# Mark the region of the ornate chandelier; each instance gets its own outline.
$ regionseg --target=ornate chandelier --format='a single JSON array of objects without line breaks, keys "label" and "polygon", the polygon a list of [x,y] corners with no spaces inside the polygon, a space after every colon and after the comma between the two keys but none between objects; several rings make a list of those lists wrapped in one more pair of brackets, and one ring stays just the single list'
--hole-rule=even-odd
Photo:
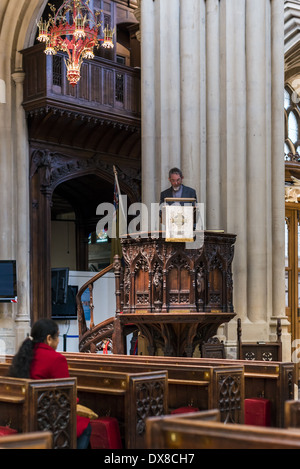
[{"label": "ornate chandelier", "polygon": [[45,43],[45,53],[48,55],[55,55],[59,50],[68,53],[68,58],[65,60],[67,69],[67,77],[71,85],[75,86],[80,79],[80,70],[83,59],[92,59],[94,56],[94,47],[98,48],[101,40],[104,48],[114,48],[113,39],[114,31],[107,26],[102,30],[103,37],[99,38],[102,23],[98,21],[101,12],[97,11],[95,14],[90,10],[89,5],[90,0],[66,0],[57,11],[53,5],[49,4],[52,13],[47,21],[40,20],[38,24],[39,34],[37,39],[41,42]]}]

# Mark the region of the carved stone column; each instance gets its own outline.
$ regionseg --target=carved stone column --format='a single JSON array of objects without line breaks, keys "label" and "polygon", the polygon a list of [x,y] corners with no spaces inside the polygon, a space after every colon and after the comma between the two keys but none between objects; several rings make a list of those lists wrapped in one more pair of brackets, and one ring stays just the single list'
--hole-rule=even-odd
[{"label": "carved stone column", "polygon": [[272,167],[271,185],[272,189],[272,235],[273,241],[272,250],[273,254],[272,259],[272,294],[273,314],[271,318],[273,338],[276,334],[276,328],[277,318],[281,317],[283,349],[283,360],[289,360],[290,343],[291,339],[288,333],[288,328],[289,324],[285,315],[285,296],[283,290],[283,279],[285,275],[285,236],[282,226],[285,215],[285,203],[283,194],[284,190],[282,182],[284,179],[284,164],[282,160],[282,153],[281,148],[284,123],[284,115],[281,111],[282,90],[284,86],[284,77],[282,71],[284,64],[284,42],[282,38],[284,26],[283,9],[282,0],[272,0],[271,5],[272,29],[272,53],[271,57],[272,69],[272,75],[279,77],[272,85],[271,89],[272,93]]},{"label": "carved stone column", "polygon": [[25,75],[24,71],[16,71],[12,75],[16,88],[16,101],[15,140],[15,159],[16,183],[15,187],[16,193],[16,249],[17,271],[17,286],[18,300],[16,320],[16,339],[17,344],[21,343],[25,338],[30,326],[30,288],[29,267],[30,234],[29,225],[29,186],[28,182],[29,166],[26,122],[24,116],[24,111],[22,106],[23,96],[23,86]]},{"label": "carved stone column", "polygon": [[[142,96],[143,122],[148,124],[142,135],[143,156],[147,170],[143,174],[143,201],[149,205],[156,201],[160,191],[167,188],[168,168],[178,165],[184,169],[185,183],[197,188],[198,200],[205,203],[206,229],[222,229],[226,232],[237,234],[236,252],[233,268],[234,309],[242,319],[244,340],[270,340],[277,317],[285,318],[284,301],[284,160],[283,156],[284,128],[283,124],[284,30],[284,0],[187,0],[183,2],[163,0],[141,0],[141,51],[145,65],[142,76]],[[234,346],[236,342],[236,323],[227,325],[225,333]],[[283,322],[283,336],[287,333],[287,323]]]}]

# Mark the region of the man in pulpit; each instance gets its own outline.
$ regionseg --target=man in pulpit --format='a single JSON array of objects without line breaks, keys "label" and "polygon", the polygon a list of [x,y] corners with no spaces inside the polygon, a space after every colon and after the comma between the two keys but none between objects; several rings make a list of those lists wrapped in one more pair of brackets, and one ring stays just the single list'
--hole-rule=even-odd
[{"label": "man in pulpit", "polygon": [[[171,186],[167,189],[161,192],[160,197],[160,208],[166,203],[168,205],[191,205],[191,204],[195,207],[197,200],[196,190],[190,187],[183,185],[183,179],[184,177],[181,170],[175,167],[169,170],[169,179]],[[192,225],[192,229],[196,227],[196,214],[194,210]],[[160,219],[163,225],[165,225],[166,221],[160,209]],[[178,224],[178,220],[174,220],[176,227]],[[175,199],[173,203],[171,199]]]},{"label": "man in pulpit", "polygon": [[160,204],[164,203],[166,198],[191,198],[195,199],[196,204],[197,200],[196,190],[190,187],[183,185],[182,181],[184,177],[181,170],[178,168],[172,168],[169,172],[169,179],[171,186],[167,189],[161,192],[160,197]]}]

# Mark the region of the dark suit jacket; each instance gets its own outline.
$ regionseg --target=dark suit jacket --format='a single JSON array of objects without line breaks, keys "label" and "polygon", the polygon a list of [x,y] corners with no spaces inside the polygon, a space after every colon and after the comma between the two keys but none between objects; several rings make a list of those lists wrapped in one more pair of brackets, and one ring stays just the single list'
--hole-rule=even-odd
[{"label": "dark suit jacket", "polygon": [[[181,197],[184,198],[195,198],[197,203],[197,197],[195,189],[191,188],[187,186],[182,185],[182,193]],[[160,197],[160,204],[164,203],[164,199],[173,197],[173,194],[172,187],[169,188],[161,192]]]}]

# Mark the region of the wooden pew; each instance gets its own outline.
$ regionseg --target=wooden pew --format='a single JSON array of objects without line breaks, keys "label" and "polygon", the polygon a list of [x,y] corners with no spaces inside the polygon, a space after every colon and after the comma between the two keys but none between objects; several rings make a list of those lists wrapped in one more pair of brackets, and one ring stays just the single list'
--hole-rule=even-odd
[{"label": "wooden pew", "polygon": [[74,378],[50,380],[33,380],[4,377],[0,377],[0,425],[5,426],[9,426],[21,433],[25,433],[43,431],[50,431],[53,435],[53,448],[58,449],[62,449],[66,448],[71,449],[76,448],[76,381]]},{"label": "wooden pew", "polygon": [[[156,371],[145,371],[143,370],[138,373],[131,368],[129,372],[121,371],[100,371],[98,367],[89,369],[82,361],[76,368],[69,367],[69,372],[71,377],[76,378],[77,384],[77,393],[80,404],[89,407],[100,416],[104,416],[108,415],[117,418],[120,424],[120,428],[124,443],[125,448],[129,449],[138,448],[144,448],[145,444],[145,421],[148,416],[159,415],[167,413],[168,391],[168,373],[159,367]],[[5,359],[0,360],[0,375],[6,375],[8,370],[13,356],[6,356]]]},{"label": "wooden pew", "polygon": [[[285,412],[284,409],[285,402],[294,399],[295,369],[295,364],[290,362],[273,362],[240,360],[195,358],[175,357],[145,356],[111,355],[72,353],[64,353],[68,361],[76,358],[100,361],[101,365],[108,369],[107,366],[115,369],[115,361],[118,365],[125,364],[129,366],[128,370],[133,369],[140,363],[147,369],[146,365],[153,364],[159,364],[160,368],[165,367],[165,363],[172,364],[180,364],[184,366],[192,364],[196,367],[205,365],[212,366],[241,366],[244,368],[245,394],[245,398],[252,398],[263,397],[271,400],[271,426],[278,427],[284,427]],[[1,359],[0,361],[0,374],[1,372]],[[8,356],[6,360],[11,360]]]},{"label": "wooden pew", "polygon": [[274,362],[222,359],[215,359],[175,357],[148,356],[108,355],[73,353],[64,353],[69,363],[77,358],[90,361],[95,360],[104,367],[108,366],[114,369],[122,364],[134,369],[138,366],[142,366],[142,369],[152,369],[153,364],[156,367],[165,368],[169,365],[174,365],[183,367],[192,366],[196,369],[201,366],[220,367],[236,366],[244,368],[244,379],[245,385],[244,398],[256,398],[263,397],[271,401],[271,426],[278,427],[284,427],[284,405],[285,401],[294,399],[295,369],[295,364],[290,362]]},{"label": "wooden pew", "polygon": [[194,415],[192,419],[185,415],[184,417],[178,416],[155,418],[151,418],[147,420],[146,429],[146,434],[147,448],[156,450],[165,449],[191,449],[195,450],[202,449],[300,449],[300,431],[295,430],[272,428],[267,428],[256,426],[228,424],[224,424],[213,419],[201,418],[201,415]]},{"label": "wooden pew", "polygon": [[288,428],[300,428],[300,400],[291,400],[285,402],[285,427]]},{"label": "wooden pew", "polygon": [[0,449],[22,449],[20,450],[29,449],[31,450],[36,449],[53,449],[53,436],[51,432],[45,432],[37,432],[17,434],[8,436],[4,436],[0,437]]},{"label": "wooden pew", "polygon": [[166,413],[167,409],[168,393],[168,379],[167,372],[162,370],[150,372],[133,373],[92,370],[85,367],[69,368],[70,376],[76,377],[77,381],[77,391],[80,403],[90,408],[100,416],[109,416],[117,418],[119,422],[121,434],[126,449],[134,449],[145,448],[145,434],[146,418],[152,416],[158,416]]},{"label": "wooden pew", "polygon": [[[178,364],[174,363],[170,364],[165,359],[163,363],[144,363],[132,360],[110,360],[111,356],[84,354],[65,354],[68,362],[70,374],[78,377],[75,371],[79,369],[90,370],[124,372],[132,372],[133,370],[141,372],[157,372],[163,368],[167,370],[168,374],[168,409],[166,414],[179,407],[192,406],[202,410],[216,408],[220,409],[222,421],[227,422],[242,423],[244,412],[244,386],[243,367],[235,365],[221,366],[195,366],[190,359],[188,364]],[[78,381],[78,386],[80,389],[80,384]]]},{"label": "wooden pew", "polygon": [[[295,364],[291,362],[260,361],[238,360],[225,360],[224,363],[238,363],[242,364],[244,368],[245,386],[245,398],[257,398],[262,397],[270,400],[271,404],[271,426],[285,428],[284,418],[285,414],[284,408],[285,402],[294,398],[294,389],[296,382],[296,371]],[[220,360],[209,359],[210,364],[220,363]],[[202,362],[203,359],[196,359]]]},{"label": "wooden pew", "polygon": [[[211,409],[209,410],[201,411],[184,413],[179,415],[179,414],[173,415],[175,414],[162,416],[164,420],[169,420],[169,419],[173,420],[176,419],[193,420],[197,421],[199,420],[204,421],[208,421],[221,422],[221,415],[219,410],[217,409]],[[147,418],[146,425],[147,426],[148,419]],[[224,422],[222,422],[225,426]]]}]

